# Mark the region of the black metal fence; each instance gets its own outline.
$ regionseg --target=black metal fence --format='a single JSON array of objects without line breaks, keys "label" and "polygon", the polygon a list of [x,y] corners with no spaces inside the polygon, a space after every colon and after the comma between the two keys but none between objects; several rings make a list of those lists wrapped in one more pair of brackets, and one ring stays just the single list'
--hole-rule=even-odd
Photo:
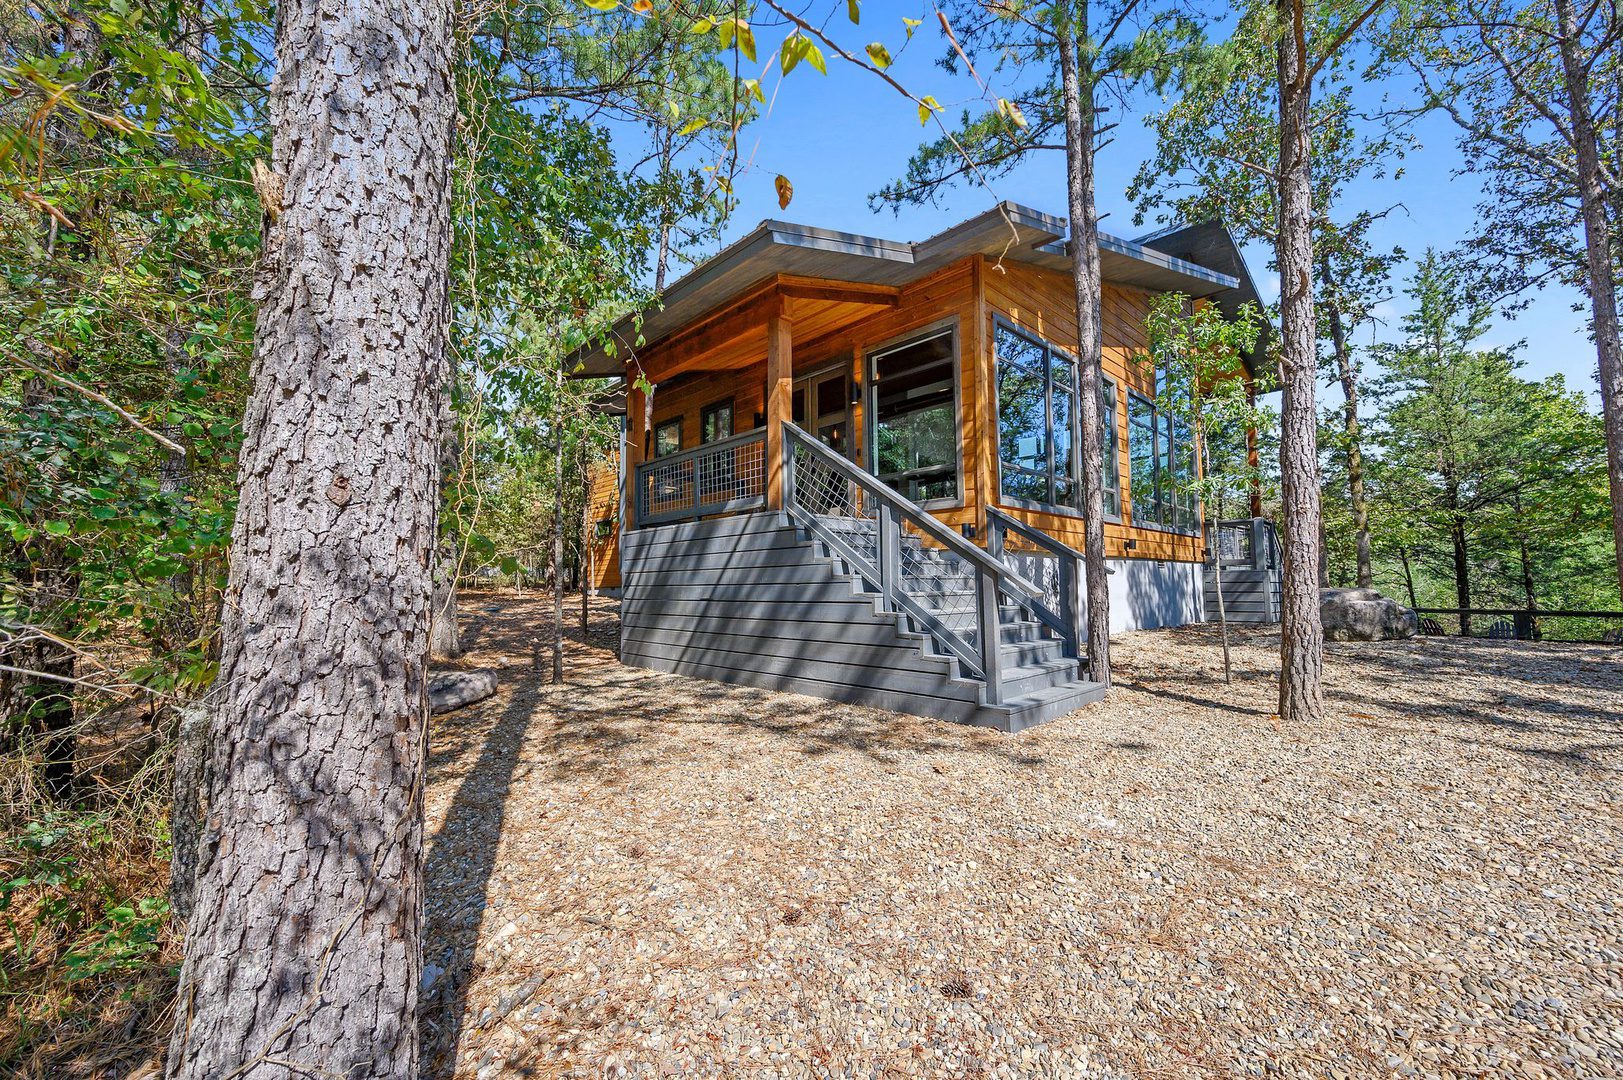
[{"label": "black metal fence", "polygon": [[1465,636],[1488,639],[1585,643],[1623,644],[1623,611],[1548,610],[1521,608],[1420,608],[1414,609],[1420,618],[1422,633],[1429,636]]}]

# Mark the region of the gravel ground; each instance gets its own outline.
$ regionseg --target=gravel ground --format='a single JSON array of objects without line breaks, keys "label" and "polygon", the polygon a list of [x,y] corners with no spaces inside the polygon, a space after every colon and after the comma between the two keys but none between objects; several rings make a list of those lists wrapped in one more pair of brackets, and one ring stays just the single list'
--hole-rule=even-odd
[{"label": "gravel ground", "polygon": [[430,851],[427,1062],[432,1076],[1286,1076],[1609,1077],[1623,1075],[1623,666],[1609,648],[1443,640],[1328,647],[1326,723],[1285,729],[1273,714],[1277,635],[1239,633],[1234,687],[1224,687],[1215,632],[1200,627],[1117,638],[1118,687],[1109,700],[1015,737],[860,708],[646,672],[617,664],[613,606],[596,606],[592,633],[569,642],[567,685],[543,687],[530,674],[530,641],[549,611],[535,596],[469,595],[471,665],[506,666],[498,698],[436,719],[428,796]]}]

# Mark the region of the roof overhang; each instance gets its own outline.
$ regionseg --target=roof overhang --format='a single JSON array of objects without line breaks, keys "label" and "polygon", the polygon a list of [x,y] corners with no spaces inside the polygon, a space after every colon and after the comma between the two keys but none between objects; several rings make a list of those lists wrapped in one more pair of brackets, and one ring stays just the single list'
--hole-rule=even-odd
[{"label": "roof overhang", "polygon": [[[907,243],[769,219],[673,284],[658,303],[617,321],[605,341],[582,348],[570,356],[571,375],[578,378],[618,376],[644,343],[659,344],[756,289],[767,279],[788,277],[899,288],[974,254],[1070,272],[1067,220],[1007,201],[975,217],[918,243]],[[1238,276],[1227,263],[1218,268],[1202,260],[1181,257],[1162,246],[1100,234],[1101,271],[1105,281],[1160,291],[1178,291],[1194,297],[1220,296],[1250,287],[1241,261]]]},{"label": "roof overhang", "polygon": [[[1253,303],[1261,314],[1263,306],[1241,252],[1229,230],[1216,220],[1192,224],[1178,224],[1139,238],[1136,242],[1141,246],[1187,262],[1194,262],[1226,274],[1235,282],[1234,286],[1207,295],[1227,317],[1233,319],[1244,304]],[[1255,348],[1242,356],[1248,372],[1255,375],[1258,361],[1266,354],[1269,325],[1265,319]]]}]

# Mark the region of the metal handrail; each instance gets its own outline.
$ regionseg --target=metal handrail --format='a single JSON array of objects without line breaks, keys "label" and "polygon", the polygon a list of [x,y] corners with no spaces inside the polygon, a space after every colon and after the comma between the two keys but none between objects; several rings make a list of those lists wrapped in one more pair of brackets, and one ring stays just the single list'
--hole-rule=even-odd
[{"label": "metal handrail", "polygon": [[988,522],[987,537],[987,552],[999,561],[1003,559],[1006,534],[1013,532],[1056,558],[1059,575],[1060,611],[1055,611],[1046,604],[1046,593],[1042,602],[1033,604],[1031,610],[1043,622],[1058,634],[1063,644],[1063,654],[1072,659],[1080,659],[1079,625],[1078,613],[1084,606],[1079,603],[1077,589],[1084,558],[1082,553],[1042,531],[1009,515],[996,507],[988,505],[986,509]]},{"label": "metal handrail", "polygon": [[[1002,703],[1000,648],[1000,597],[1007,594],[1014,603],[1041,618],[1035,607],[1046,608],[1044,591],[995,557],[971,543],[910,500],[789,421],[784,421],[783,473],[784,509],[801,525],[830,547],[878,590],[885,609],[910,614],[975,677],[983,680],[987,705]],[[947,626],[911,597],[903,587],[901,570],[902,526],[904,520],[925,537],[969,563],[975,573],[977,639],[973,645],[959,632]],[[809,508],[801,506],[796,480],[795,452],[798,448],[873,499],[877,520],[877,565]]]},{"label": "metal handrail", "polygon": [[[756,429],[673,454],[663,456],[638,465],[636,471],[635,505],[637,526],[693,519],[708,515],[728,513],[758,508],[764,504],[764,468],[735,471],[734,489],[727,498],[706,502],[702,470],[704,462],[730,460],[732,469],[737,470],[740,449],[760,444],[764,455],[765,429]],[[683,504],[656,513],[650,510],[650,479],[662,473],[679,471],[688,465],[687,477],[673,482],[687,486],[688,497]],[[738,495],[738,486],[750,489],[743,495]]]}]

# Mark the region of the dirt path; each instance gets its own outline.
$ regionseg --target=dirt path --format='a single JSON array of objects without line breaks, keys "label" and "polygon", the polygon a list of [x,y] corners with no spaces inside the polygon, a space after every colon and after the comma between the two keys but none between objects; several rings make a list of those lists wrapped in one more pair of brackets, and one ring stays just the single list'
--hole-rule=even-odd
[{"label": "dirt path", "polygon": [[1248,633],[1237,653],[1238,685],[1224,688],[1215,636],[1202,629],[1132,634],[1118,640],[1119,687],[1109,701],[1014,737],[821,701],[644,672],[617,664],[612,605],[597,605],[592,634],[571,641],[565,687],[541,687],[529,676],[530,640],[551,616],[542,598],[472,593],[469,666],[509,662],[498,698],[436,720],[431,761],[428,1058],[433,1076],[1264,1076],[1614,1076],[1623,1069],[1623,663],[1611,648],[1438,640],[1331,647],[1327,676],[1332,718],[1315,730],[1282,730],[1273,716],[1275,637]]}]

